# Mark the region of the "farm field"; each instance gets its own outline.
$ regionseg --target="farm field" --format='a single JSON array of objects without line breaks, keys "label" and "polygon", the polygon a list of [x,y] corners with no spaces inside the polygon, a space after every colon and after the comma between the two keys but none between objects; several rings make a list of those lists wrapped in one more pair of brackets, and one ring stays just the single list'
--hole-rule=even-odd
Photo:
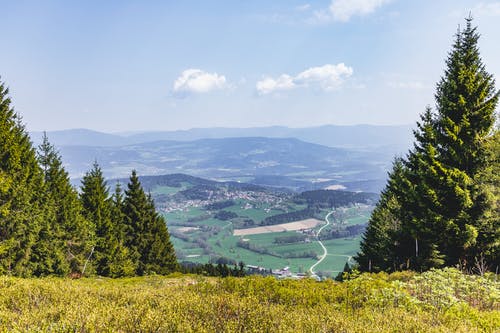
[{"label": "farm field", "polygon": [[[334,210],[329,219],[331,223],[321,231],[321,238],[328,251],[328,256],[318,268],[323,276],[336,276],[344,267],[345,263],[357,252],[359,245],[359,236],[371,213],[376,195],[367,193],[358,193],[332,190],[328,191],[321,190],[300,193],[282,192],[256,185],[241,183],[224,183],[183,175],[166,175],[158,178],[152,177],[145,180],[161,212],[166,219],[173,244],[180,262],[205,263],[225,263],[230,265],[241,262],[269,270],[275,270],[287,267],[294,273],[306,272],[323,255],[323,250],[317,241],[317,232],[325,223],[325,216]],[[361,226],[346,232],[350,226]]]},{"label": "farm field", "polygon": [[290,231],[296,231],[308,229],[313,229],[323,222],[317,219],[307,219],[304,220],[274,225],[234,230],[233,234],[236,236],[243,236],[255,234],[276,233]]},{"label": "farm field", "polygon": [[154,332],[402,332],[497,332],[500,328],[499,285],[494,276],[482,277],[465,275],[454,269],[444,269],[418,274],[410,272],[387,274],[365,274],[342,283],[331,281],[317,282],[313,279],[293,280],[278,280],[272,277],[213,278],[175,273],[167,277],[155,276],[116,279],[102,278],[86,278],[75,280],[64,278],[48,278],[26,279],[4,276],[0,277],[0,329],[6,332]]},{"label": "farm field", "polygon": [[[317,218],[274,225],[240,229],[235,229],[234,221],[240,221],[249,217],[264,216],[271,216],[272,212],[263,210],[257,213],[255,208],[250,213],[242,207],[246,204],[240,201],[235,205],[223,209],[235,213],[237,217],[224,221],[215,218],[199,207],[195,207],[182,211],[165,213],[172,240],[180,261],[187,261],[200,263],[215,262],[221,258],[224,262],[233,263],[241,261],[248,265],[260,266],[268,270],[289,267],[291,271],[298,273],[306,272],[318,259],[323,252],[313,235],[326,222]],[[343,269],[345,263],[358,251],[360,236],[322,241],[330,253],[317,268],[321,275],[334,276]],[[367,223],[371,207],[358,207],[338,211],[344,219],[343,224],[350,225]],[[301,233],[302,229],[309,229],[310,233],[306,235]],[[291,242],[276,243],[289,238]],[[329,212],[325,210],[320,214],[324,217]]]}]

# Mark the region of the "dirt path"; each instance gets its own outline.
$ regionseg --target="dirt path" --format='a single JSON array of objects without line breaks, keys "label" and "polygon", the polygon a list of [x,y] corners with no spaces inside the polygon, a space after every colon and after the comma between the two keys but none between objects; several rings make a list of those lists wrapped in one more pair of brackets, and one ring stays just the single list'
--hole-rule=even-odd
[{"label": "dirt path", "polygon": [[314,268],[318,265],[325,259],[328,254],[328,251],[320,239],[319,241],[319,236],[322,230],[326,227],[330,225],[329,216],[335,212],[331,210],[331,212],[327,214],[325,218],[326,224],[321,227],[318,231],[316,235],[319,244],[322,248],[324,252],[323,253],[323,254],[316,263],[311,266],[309,270],[311,274],[312,277],[317,277],[316,273],[314,272]]}]

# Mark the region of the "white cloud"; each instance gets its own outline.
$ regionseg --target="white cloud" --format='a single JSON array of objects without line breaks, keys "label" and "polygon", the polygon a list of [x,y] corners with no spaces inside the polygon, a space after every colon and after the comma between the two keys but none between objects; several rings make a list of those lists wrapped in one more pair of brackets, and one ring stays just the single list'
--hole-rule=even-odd
[{"label": "white cloud", "polygon": [[352,68],[347,66],[343,63],[338,63],[340,64],[334,65],[329,64],[319,67],[313,67],[306,70],[302,72],[297,75],[294,81],[298,84],[307,85],[311,84],[316,83],[320,85],[322,89],[327,90],[333,90],[339,87],[342,82],[344,78],[351,76],[353,72]]},{"label": "white cloud", "polygon": [[199,69],[187,69],[182,72],[180,76],[176,79],[174,83],[173,88],[174,93],[178,94],[201,93],[206,93],[214,90],[221,89],[225,88],[227,85],[225,76],[214,73],[209,73]]},{"label": "white cloud", "polygon": [[257,82],[256,87],[259,94],[268,94],[277,91],[289,90],[295,88],[295,85],[292,77],[286,74],[283,74],[276,79],[270,78],[272,77],[267,77],[262,80]]},{"label": "white cloud", "polygon": [[354,16],[365,16],[374,12],[378,8],[388,3],[393,0],[332,0],[329,8],[315,12],[315,22],[327,22],[331,21],[346,22],[350,20]]},{"label": "white cloud", "polygon": [[279,91],[284,91],[296,88],[318,87],[323,90],[328,91],[334,90],[339,88],[345,79],[351,76],[353,72],[352,67],[348,67],[343,62],[336,65],[328,64],[318,67],[312,67],[294,76],[287,74],[283,74],[276,78],[267,77],[262,80],[257,82],[256,87],[259,94],[264,95]]}]

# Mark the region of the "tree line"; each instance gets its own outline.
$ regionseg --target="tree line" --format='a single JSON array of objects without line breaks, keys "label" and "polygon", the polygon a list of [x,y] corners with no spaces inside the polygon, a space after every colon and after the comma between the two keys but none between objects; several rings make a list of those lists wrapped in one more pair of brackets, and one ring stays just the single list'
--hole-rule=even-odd
[{"label": "tree line", "polygon": [[58,152],[45,136],[37,150],[32,144],[19,115],[13,110],[5,83],[0,82],[0,273],[24,277],[57,275],[62,276],[72,275],[76,276],[97,274],[103,276],[114,277],[153,274],[166,274],[178,269],[176,257],[165,221],[156,211],[153,199],[143,189],[134,170],[124,191],[119,183],[111,195],[98,163],[94,163],[93,168],[84,175],[79,192],[73,187]]},{"label": "tree line", "polygon": [[500,93],[495,90],[493,76],[486,71],[479,54],[478,41],[479,35],[469,16],[463,30],[459,29],[447,58],[444,74],[438,83],[435,95],[436,108],[427,107],[414,131],[415,143],[406,156],[395,159],[387,184],[373,213],[361,243],[361,248],[356,258],[361,269],[367,271],[393,271],[405,269],[422,270],[444,266],[459,266],[465,269],[498,269],[500,241],[500,133],[495,124],[497,119],[495,111]]}]

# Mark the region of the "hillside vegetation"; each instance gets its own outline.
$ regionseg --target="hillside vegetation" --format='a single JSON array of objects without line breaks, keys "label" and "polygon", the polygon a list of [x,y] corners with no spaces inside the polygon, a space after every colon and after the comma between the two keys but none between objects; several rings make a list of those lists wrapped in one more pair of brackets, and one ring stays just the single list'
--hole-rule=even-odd
[{"label": "hillside vegetation", "polygon": [[25,279],[10,277],[0,277],[0,327],[5,331],[70,331],[87,332],[124,331],[165,332],[347,332],[397,331],[402,332],[492,332],[500,330],[499,283],[486,277],[464,275],[453,268],[416,274],[410,272],[389,274],[365,274],[342,283],[328,281],[319,283],[309,279],[299,281],[274,279],[255,276],[242,278],[206,278],[198,276],[174,275],[167,277],[156,276],[122,279],[89,279],[71,280],[59,278]]}]

